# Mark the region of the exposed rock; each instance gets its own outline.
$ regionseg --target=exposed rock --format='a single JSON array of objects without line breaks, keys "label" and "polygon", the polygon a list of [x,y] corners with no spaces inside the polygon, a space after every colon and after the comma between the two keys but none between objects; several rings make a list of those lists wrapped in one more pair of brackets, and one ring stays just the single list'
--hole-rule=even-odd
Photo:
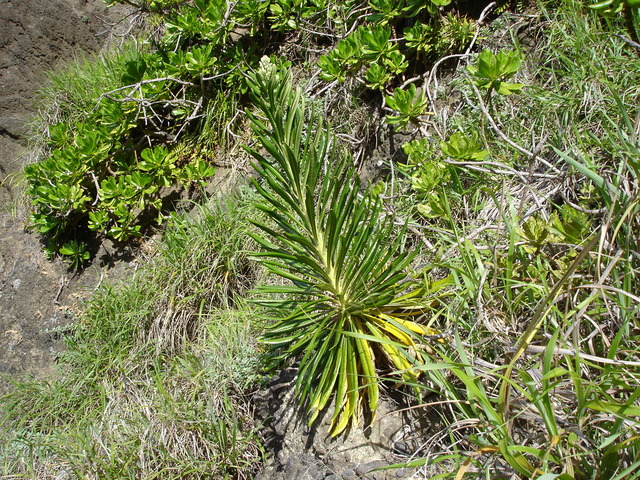
[{"label": "exposed rock", "polygon": [[418,451],[427,431],[431,430],[425,417],[417,418],[413,411],[404,408],[389,398],[382,399],[374,423],[364,428],[353,428],[334,439],[328,434],[333,408],[328,408],[320,414],[314,425],[308,428],[306,413],[298,404],[294,391],[296,370],[292,368],[283,371],[272,379],[268,388],[255,395],[256,417],[263,425],[261,433],[266,447],[273,457],[261,473],[256,476],[256,480],[311,480],[322,479],[329,480],[348,479],[385,480],[410,478],[416,471],[408,468],[373,471],[381,467],[408,461],[411,455]]},{"label": "exposed rock", "polygon": [[97,50],[106,38],[104,34],[105,26],[101,19],[106,16],[106,6],[99,0],[49,0],[45,1],[13,0],[0,0],[0,165],[7,173],[19,170],[21,166],[18,158],[21,151],[20,141],[25,132],[25,126],[33,107],[32,103],[35,92],[41,87],[47,73],[60,62],[72,59],[80,53]]},{"label": "exposed rock", "polygon": [[98,50],[107,39],[106,33],[109,28],[105,18],[117,18],[123,13],[109,13],[101,0],[0,0],[0,394],[9,386],[6,378],[16,378],[26,374],[41,377],[50,375],[53,364],[51,352],[56,350],[57,335],[50,330],[63,326],[70,321],[78,297],[91,290],[101,278],[101,272],[94,270],[79,276],[69,275],[63,263],[46,261],[38,236],[24,231],[25,215],[17,215],[21,210],[19,175],[24,163],[26,125],[34,111],[34,99],[37,90],[43,86],[47,72],[83,53]]}]

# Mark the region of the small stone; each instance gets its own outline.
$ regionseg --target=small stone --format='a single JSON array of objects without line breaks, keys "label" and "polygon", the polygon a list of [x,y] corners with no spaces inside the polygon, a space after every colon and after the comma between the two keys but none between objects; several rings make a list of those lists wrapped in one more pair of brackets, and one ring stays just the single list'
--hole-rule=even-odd
[{"label": "small stone", "polygon": [[322,442],[318,442],[313,445],[313,449],[314,449],[316,455],[320,457],[324,457],[327,453],[327,449],[324,443]]},{"label": "small stone", "polygon": [[340,478],[343,480],[358,480],[358,477],[353,470],[349,469],[342,472],[341,471]]},{"label": "small stone", "polygon": [[409,448],[407,444],[403,441],[398,441],[393,443],[393,449],[394,453],[403,455],[410,454]]},{"label": "small stone", "polygon": [[399,468],[395,473],[396,478],[402,479],[406,477],[406,473],[404,468]]},{"label": "small stone", "polygon": [[362,464],[357,467],[355,471],[358,476],[362,478],[372,478],[368,476],[370,471],[384,466],[387,464],[383,461],[379,460],[378,461],[374,461]]}]

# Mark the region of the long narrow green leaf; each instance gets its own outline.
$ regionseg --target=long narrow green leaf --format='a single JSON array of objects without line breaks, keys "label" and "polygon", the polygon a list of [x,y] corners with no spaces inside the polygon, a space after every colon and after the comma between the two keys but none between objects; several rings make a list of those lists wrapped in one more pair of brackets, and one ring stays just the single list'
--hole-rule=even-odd
[{"label": "long narrow green leaf", "polygon": [[265,333],[265,342],[279,350],[272,354],[277,358],[299,357],[297,386],[300,399],[309,403],[311,422],[333,397],[335,408],[332,423],[332,434],[337,435],[351,424],[356,424],[361,402],[365,401],[373,415],[377,407],[379,391],[376,367],[385,365],[404,370],[399,376],[407,382],[417,380],[413,366],[420,364],[420,355],[415,347],[418,336],[393,316],[395,308],[404,316],[417,305],[415,294],[406,294],[405,271],[414,254],[404,251],[405,228],[397,229],[392,218],[385,213],[381,199],[362,189],[349,159],[338,147],[332,134],[317,110],[312,108],[309,116],[301,92],[293,89],[285,71],[269,74],[251,73],[250,96],[260,112],[249,115],[261,148],[249,149],[256,162],[255,168],[264,181],[253,183],[265,202],[258,207],[267,214],[270,222],[256,223],[263,233],[256,239],[264,251],[254,255],[268,270],[292,282],[291,286],[259,289],[261,293],[288,296],[287,301],[257,300],[264,305],[289,311]]}]

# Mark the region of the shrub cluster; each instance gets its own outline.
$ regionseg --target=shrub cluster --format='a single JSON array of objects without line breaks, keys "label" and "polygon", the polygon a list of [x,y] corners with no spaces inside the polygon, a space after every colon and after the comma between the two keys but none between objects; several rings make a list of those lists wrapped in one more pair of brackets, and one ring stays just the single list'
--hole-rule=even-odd
[{"label": "shrub cluster", "polygon": [[[424,55],[454,51],[467,45],[474,33],[473,22],[452,12],[444,14],[442,10],[451,0],[431,0],[427,2],[325,2],[290,0],[237,2],[229,5],[221,0],[195,0],[191,2],[163,1],[110,1],[131,5],[158,18],[162,26],[161,35],[148,42],[145,49],[133,48],[110,65],[109,77],[101,92],[83,100],[87,111],[81,116],[70,106],[59,106],[60,115],[48,129],[47,158],[25,169],[34,209],[31,219],[33,227],[47,239],[47,252],[66,255],[73,267],[80,267],[90,256],[85,244],[92,231],[121,242],[140,235],[151,218],[162,220],[164,213],[162,200],[171,187],[194,188],[214,173],[207,152],[196,146],[186,155],[175,146],[189,136],[202,145],[203,137],[225,129],[227,119],[219,117],[216,125],[207,120],[220,106],[220,99],[232,99],[247,92],[245,72],[257,67],[262,56],[271,52],[290,32],[313,30],[312,43],[321,44],[328,38],[343,38],[320,59],[321,77],[326,80],[343,79],[362,71],[368,88],[386,90],[408,69],[415,72]],[[397,89],[386,101],[399,114],[388,116],[389,122],[402,127],[428,113],[424,97],[413,84],[408,90]]]}]

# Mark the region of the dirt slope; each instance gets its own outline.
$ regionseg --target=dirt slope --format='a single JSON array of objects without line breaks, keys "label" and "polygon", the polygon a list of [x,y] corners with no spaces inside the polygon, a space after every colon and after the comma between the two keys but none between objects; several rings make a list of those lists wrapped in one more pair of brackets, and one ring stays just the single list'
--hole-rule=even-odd
[{"label": "dirt slope", "polygon": [[25,231],[25,214],[19,203],[19,173],[25,160],[25,124],[32,114],[34,95],[45,79],[47,71],[71,59],[80,52],[96,51],[108,39],[109,21],[123,12],[108,11],[100,0],[0,0],[0,377],[0,392],[7,390],[7,379],[29,374],[41,377],[50,372],[53,366],[52,355],[56,348],[56,335],[48,330],[68,323],[77,299],[96,285],[102,273],[98,267],[79,276],[70,276],[62,264],[49,261],[43,256],[37,236]]}]

